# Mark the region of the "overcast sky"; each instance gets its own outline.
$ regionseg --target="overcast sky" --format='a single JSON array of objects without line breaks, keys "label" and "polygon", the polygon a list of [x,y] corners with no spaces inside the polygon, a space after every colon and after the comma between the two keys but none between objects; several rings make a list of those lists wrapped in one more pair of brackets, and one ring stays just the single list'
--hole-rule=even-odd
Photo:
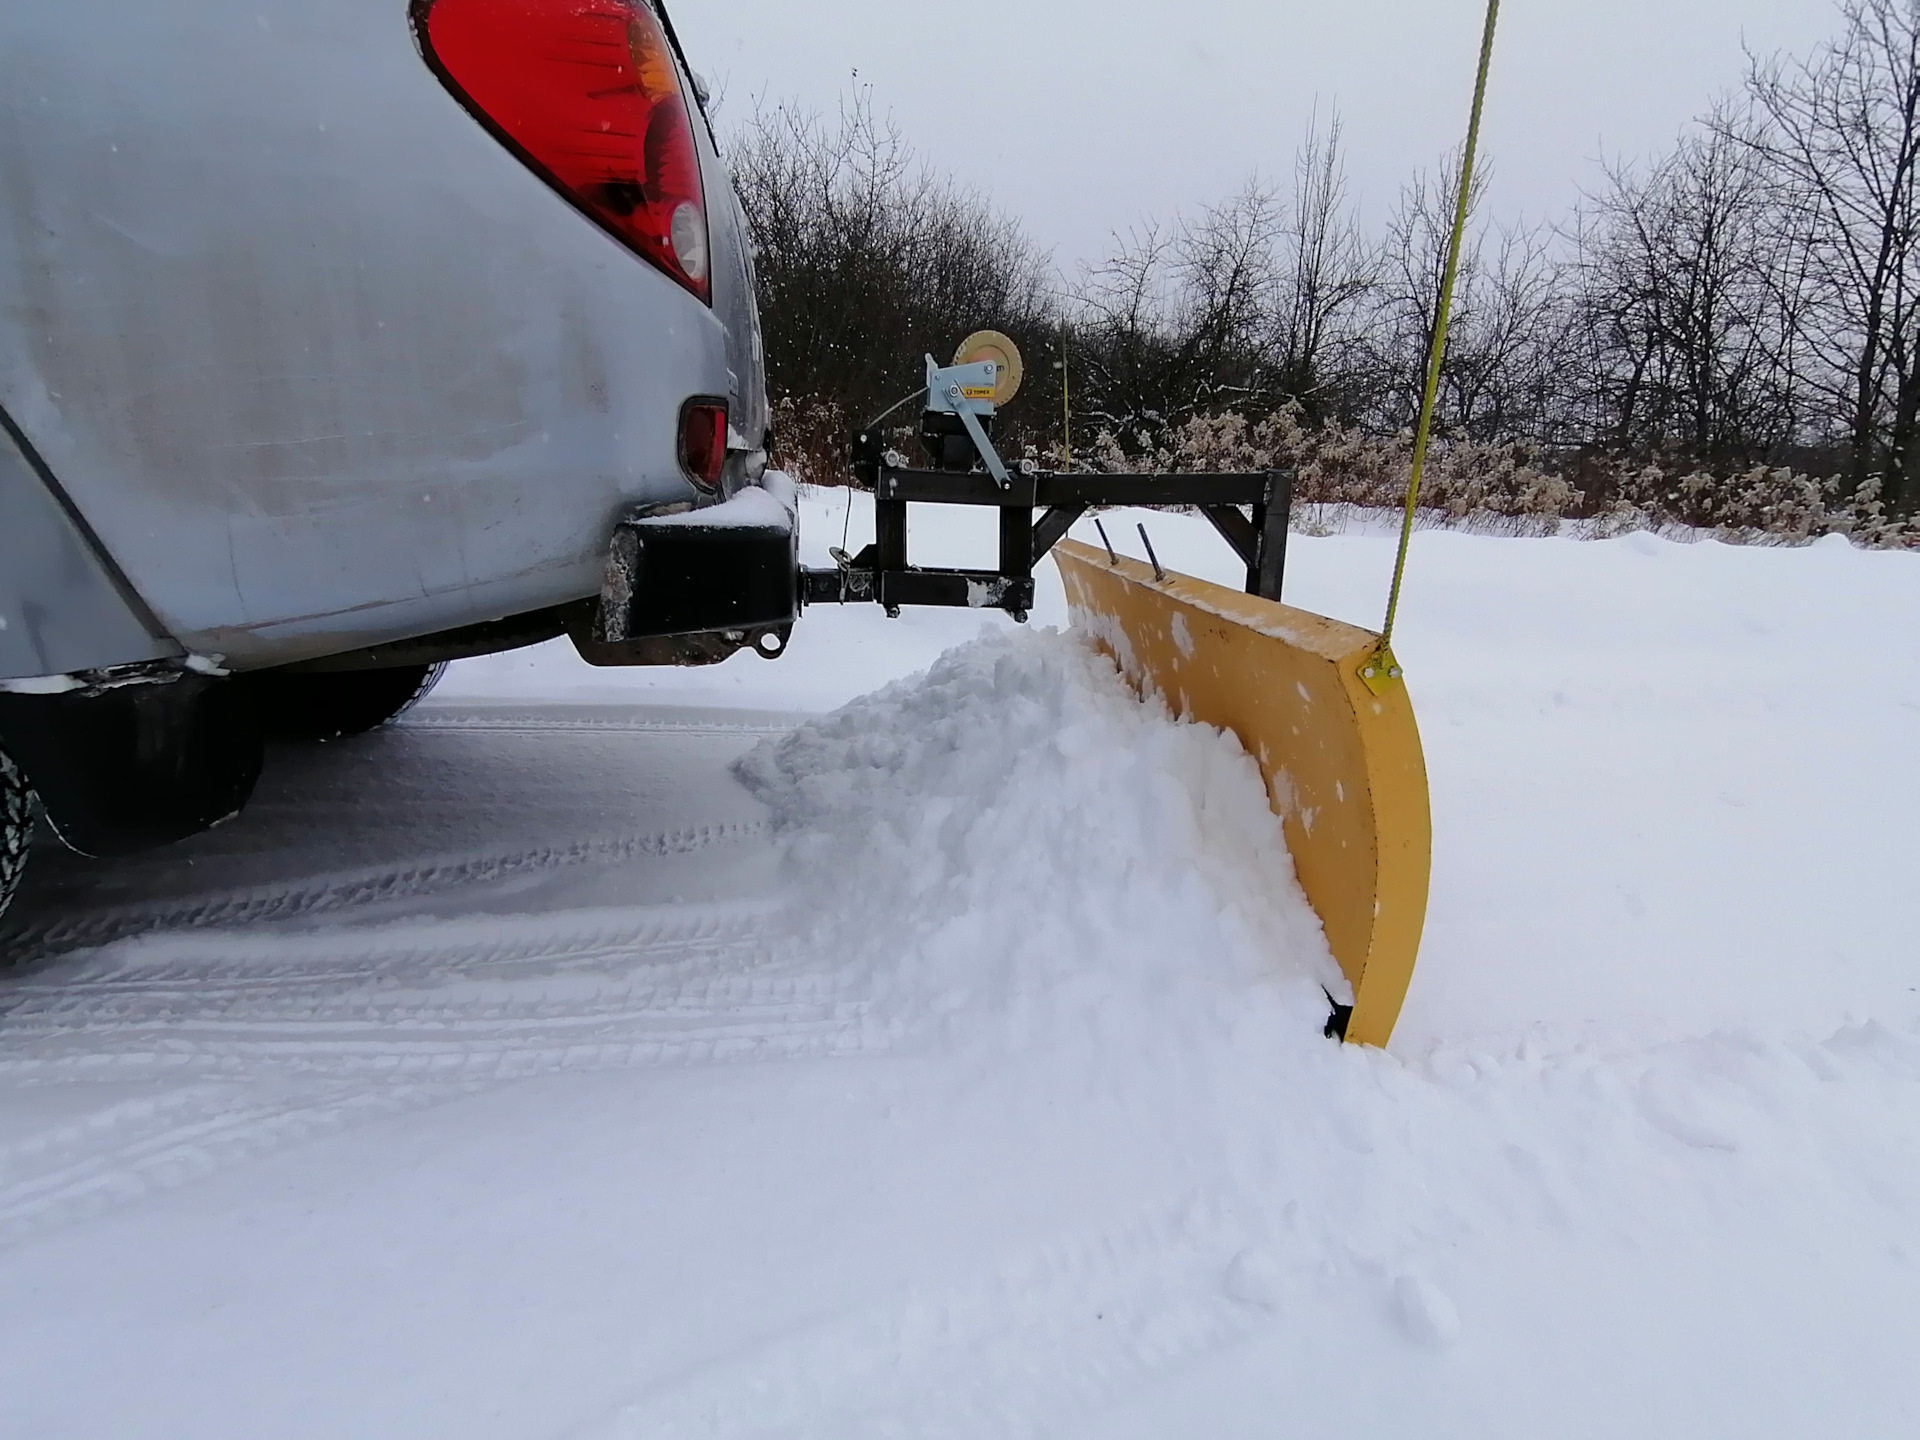
[{"label": "overcast sky", "polygon": [[[1252,171],[1283,179],[1313,109],[1337,106],[1345,122],[1352,186],[1370,221],[1387,210],[1403,176],[1439,157],[1464,131],[1483,0],[1055,0],[824,0],[668,0],[691,59],[724,94],[721,125],[741,120],[760,96],[832,110],[859,77],[921,152],[1016,214],[1065,269],[1104,250],[1109,233],[1145,217],[1196,208],[1230,193]],[[1836,30],[1832,0],[1505,0],[1483,139],[1493,166],[1492,213],[1557,218],[1593,180],[1599,153],[1641,153],[1663,144],[1717,92],[1739,82],[1743,49],[1803,51]]]}]

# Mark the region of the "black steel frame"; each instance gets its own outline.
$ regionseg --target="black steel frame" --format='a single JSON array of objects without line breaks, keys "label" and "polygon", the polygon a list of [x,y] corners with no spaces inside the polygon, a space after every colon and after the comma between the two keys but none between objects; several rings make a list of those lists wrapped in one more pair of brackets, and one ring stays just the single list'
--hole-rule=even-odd
[{"label": "black steel frame", "polygon": [[[803,604],[878,602],[894,615],[905,605],[998,608],[1023,621],[1033,604],[1035,564],[1090,510],[1108,507],[1199,510],[1232,547],[1247,567],[1246,592],[1276,601],[1281,598],[1292,487],[1291,471],[1181,474],[1111,474],[1014,471],[1006,488],[982,471],[952,471],[898,466],[888,457],[867,468],[875,501],[875,542],[833,568],[802,568],[799,585]],[[1000,509],[998,568],[991,570],[911,566],[907,553],[907,513],[912,503],[991,506]]]}]

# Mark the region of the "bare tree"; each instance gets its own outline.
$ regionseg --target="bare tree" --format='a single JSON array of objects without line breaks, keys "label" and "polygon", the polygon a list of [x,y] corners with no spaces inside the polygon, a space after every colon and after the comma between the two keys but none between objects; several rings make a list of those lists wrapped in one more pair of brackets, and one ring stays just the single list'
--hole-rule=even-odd
[{"label": "bare tree", "polygon": [[1190,411],[1243,403],[1258,398],[1263,387],[1267,344],[1280,285],[1276,248],[1283,222],[1276,194],[1254,177],[1226,202],[1206,209],[1196,221],[1181,223],[1172,263],[1182,311],[1178,318],[1180,364],[1189,378],[1183,408]]},{"label": "bare tree", "polygon": [[984,198],[937,175],[915,156],[891,121],[877,116],[864,89],[844,104],[835,124],[789,106],[758,110],[730,145],[732,164],[755,249],[770,385],[776,397],[820,399],[839,405],[856,424],[916,384],[924,352],[944,356],[969,331],[991,324],[1038,351],[1054,326],[1048,263],[1015,221],[993,209]]},{"label": "bare tree", "polygon": [[1781,451],[1802,429],[1797,329],[1807,296],[1806,251],[1758,152],[1742,139],[1739,116],[1723,107],[1643,171],[1617,163],[1606,169],[1607,187],[1587,201],[1576,227],[1577,306],[1589,346],[1588,399],[1597,439],[1616,447],[1642,450],[1677,445],[1706,460],[1745,461]]},{"label": "bare tree", "polygon": [[1071,354],[1077,368],[1074,384],[1085,422],[1128,437],[1166,424],[1168,387],[1177,349],[1173,269],[1173,239],[1157,224],[1149,222],[1114,239],[1114,249],[1102,262],[1085,268],[1073,295],[1076,317]]},{"label": "bare tree", "polygon": [[1456,433],[1474,441],[1515,440],[1546,442],[1559,438],[1567,382],[1563,338],[1568,322],[1562,267],[1547,229],[1520,223],[1497,228],[1491,261],[1483,250],[1465,293],[1466,304],[1450,331],[1447,362],[1442,369],[1444,408]]},{"label": "bare tree", "polygon": [[1270,348],[1281,281],[1277,251],[1283,216],[1274,192],[1252,179],[1229,200],[1168,228],[1150,223],[1115,238],[1115,250],[1099,264],[1087,268],[1074,291],[1077,379],[1085,420],[1135,445],[1196,414],[1237,406],[1259,408],[1277,403]]},{"label": "bare tree", "polygon": [[1800,335],[1817,364],[1813,381],[1826,387],[1844,417],[1855,487],[1884,466],[1884,498],[1903,509],[1920,498],[1920,261],[1916,248],[1916,169],[1920,164],[1920,0],[1842,0],[1842,33],[1808,59],[1751,61],[1747,85],[1761,123],[1723,131],[1753,150],[1773,175],[1782,207],[1796,218],[1810,254],[1815,296],[1799,315]]},{"label": "bare tree", "polygon": [[1374,254],[1355,225],[1347,195],[1337,115],[1323,131],[1316,122],[1296,155],[1292,195],[1286,199],[1255,176],[1228,200],[1170,226],[1148,225],[1117,238],[1113,254],[1085,271],[1073,293],[1078,353],[1076,384],[1086,420],[1136,448],[1197,415],[1236,409],[1261,414],[1289,401],[1299,403],[1311,424],[1352,409],[1352,358],[1364,301],[1374,288]]},{"label": "bare tree", "polygon": [[1295,157],[1292,200],[1281,229],[1280,281],[1273,348],[1281,390],[1300,405],[1309,422],[1320,423],[1345,406],[1341,399],[1352,368],[1336,352],[1353,339],[1353,322],[1377,284],[1377,256],[1355,223],[1349,200],[1342,147],[1342,124],[1336,110],[1323,131],[1316,116]]},{"label": "bare tree", "polygon": [[[1420,406],[1428,352],[1435,325],[1459,180],[1458,153],[1444,161],[1437,176],[1421,170],[1404,185],[1388,221],[1380,252],[1379,280],[1366,334],[1371,369],[1369,410],[1377,423],[1391,430],[1411,426]],[[1460,253],[1452,322],[1455,338],[1472,324],[1474,285],[1482,264],[1483,232],[1472,222],[1485,193],[1486,168],[1474,177],[1469,203],[1469,228]],[[1452,427],[1452,416],[1444,409],[1436,415],[1436,428],[1442,433]]]}]

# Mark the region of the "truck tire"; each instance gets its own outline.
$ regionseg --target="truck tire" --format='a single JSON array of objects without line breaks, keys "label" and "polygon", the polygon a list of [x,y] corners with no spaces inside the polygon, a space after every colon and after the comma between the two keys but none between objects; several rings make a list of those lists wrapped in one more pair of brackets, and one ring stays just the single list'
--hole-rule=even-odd
[{"label": "truck tire", "polygon": [[34,827],[31,792],[24,777],[4,750],[0,750],[0,918],[4,916],[17,890],[26,865]]},{"label": "truck tire", "polygon": [[390,722],[422,699],[438,681],[447,666],[443,663],[348,671],[263,672],[247,677],[262,730],[267,738],[323,742],[364,733]]}]

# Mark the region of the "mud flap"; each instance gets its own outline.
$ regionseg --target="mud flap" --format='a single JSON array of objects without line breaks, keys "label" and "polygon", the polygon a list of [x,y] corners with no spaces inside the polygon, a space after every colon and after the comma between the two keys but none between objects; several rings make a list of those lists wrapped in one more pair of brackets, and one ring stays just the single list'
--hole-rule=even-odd
[{"label": "mud flap", "polygon": [[33,787],[56,834],[75,851],[94,857],[120,856],[183,839],[238,813],[249,797],[262,765],[262,736],[250,699],[238,682],[183,671],[171,671],[150,679],[122,679],[95,671],[96,682],[56,694],[0,693],[0,737]]},{"label": "mud flap", "polygon": [[1375,697],[1358,675],[1379,640],[1372,632],[1174,572],[1159,581],[1150,566],[1064,540],[1053,548],[1074,624],[1115,660],[1132,685],[1161,694],[1177,714],[1233,731],[1260,766],[1305,893],[1321,919],[1333,954],[1352,986],[1354,1002],[1344,1030],[1347,1040],[1384,1047],[1393,1031],[1410,981],[1426,911],[1431,849],[1429,800],[1422,748],[1404,683]]}]

